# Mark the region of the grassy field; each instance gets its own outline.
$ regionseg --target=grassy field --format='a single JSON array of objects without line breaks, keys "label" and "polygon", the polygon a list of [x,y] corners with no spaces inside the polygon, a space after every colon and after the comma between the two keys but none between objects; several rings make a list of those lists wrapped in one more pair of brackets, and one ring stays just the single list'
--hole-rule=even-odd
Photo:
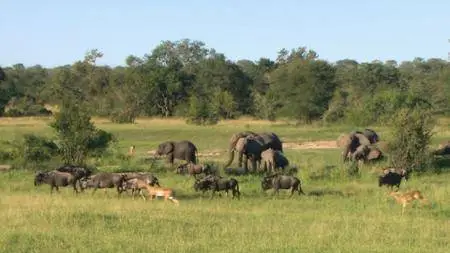
[{"label": "grassy field", "polygon": [[[288,192],[281,192],[280,197],[272,197],[271,191],[263,192],[260,188],[260,176],[237,177],[242,194],[240,200],[233,200],[224,196],[211,199],[193,190],[193,178],[159,170],[155,172],[163,186],[174,188],[180,202],[179,206],[159,200],[151,202],[124,196],[118,199],[115,190],[110,189],[106,195],[101,190],[92,196],[89,191],[75,196],[70,188],[62,188],[59,194],[49,195],[49,185],[33,187],[33,171],[19,170],[0,172],[0,223],[4,228],[0,234],[0,252],[242,252],[447,252],[450,245],[450,198],[449,173],[419,175],[413,175],[406,185],[402,183],[401,190],[418,189],[431,201],[432,205],[423,207],[417,205],[409,206],[401,217],[401,207],[388,197],[386,188],[378,188],[376,180],[376,169],[387,164],[362,166],[360,176],[348,177],[344,166],[340,165],[339,156],[340,150],[335,148],[295,148],[295,144],[318,141],[334,141],[340,133],[354,130],[353,126],[330,127],[310,126],[294,126],[284,122],[271,123],[262,121],[242,120],[222,122],[218,126],[204,127],[189,126],[178,120],[141,119],[131,125],[112,124],[105,120],[95,119],[96,125],[100,128],[113,132],[118,138],[116,152],[125,153],[130,145],[136,145],[137,158],[126,161],[109,158],[94,161],[100,170],[117,170],[124,167],[146,170],[153,170],[143,159],[161,142],[170,139],[190,139],[197,145],[200,153],[211,155],[199,157],[200,162],[211,161],[221,164],[227,159],[226,149],[229,138],[233,133],[244,130],[276,132],[288,146],[285,152],[291,163],[299,167],[298,177],[302,179],[305,196],[288,197]],[[54,133],[48,126],[48,119],[19,118],[11,119],[0,118],[0,142],[16,140],[26,132],[50,136]],[[433,145],[450,138],[449,120],[441,120],[436,128]],[[386,127],[373,126],[383,139],[389,139],[391,134]],[[0,148],[8,149],[4,143]]]}]

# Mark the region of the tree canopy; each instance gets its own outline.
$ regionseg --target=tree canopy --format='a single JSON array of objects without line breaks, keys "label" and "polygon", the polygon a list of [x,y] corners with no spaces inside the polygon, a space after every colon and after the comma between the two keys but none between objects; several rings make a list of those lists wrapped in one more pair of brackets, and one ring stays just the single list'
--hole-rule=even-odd
[{"label": "tree canopy", "polygon": [[343,59],[333,63],[320,59],[318,53],[305,47],[280,50],[276,59],[261,58],[255,61],[244,59],[232,61],[215,49],[206,47],[204,42],[186,39],[175,41],[163,41],[150,52],[142,56],[129,55],[125,60],[126,65],[117,67],[99,66],[94,62],[104,54],[96,49],[90,50],[84,59],[69,65],[47,68],[38,65],[27,67],[20,63],[0,67],[0,116],[49,115],[53,107],[62,107],[68,93],[94,116],[105,116],[116,122],[133,122],[137,116],[158,116],[162,117],[181,116],[196,124],[210,124],[222,119],[228,119],[248,115],[263,119],[291,118],[304,123],[320,120],[331,122],[347,121],[356,124],[367,124],[383,122],[397,111],[419,100],[429,105],[434,114],[450,115],[450,63],[441,59],[428,59],[416,58],[406,62],[386,61],[358,62],[351,59]]}]

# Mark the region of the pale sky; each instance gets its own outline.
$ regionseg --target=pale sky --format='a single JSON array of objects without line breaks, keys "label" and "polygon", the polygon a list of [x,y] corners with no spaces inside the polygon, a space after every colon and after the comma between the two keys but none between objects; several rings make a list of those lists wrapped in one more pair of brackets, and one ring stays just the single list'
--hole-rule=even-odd
[{"label": "pale sky", "polygon": [[450,48],[450,0],[409,1],[403,0],[389,0],[365,1],[361,0],[323,1],[279,0],[275,1],[261,0],[139,0],[80,0],[74,1],[38,0],[0,0],[0,39],[1,43],[0,66],[22,63],[27,66],[38,64],[48,67],[67,64],[82,59],[87,50],[97,48],[105,54],[98,64],[124,65],[125,59],[130,53],[140,57],[149,52],[163,40],[177,40],[185,38],[202,41],[231,60],[243,59],[256,60],[261,57],[276,58],[277,51],[284,47],[288,49],[305,46],[316,51],[321,58],[332,62],[347,58],[359,61],[412,60],[416,57],[447,59]]}]

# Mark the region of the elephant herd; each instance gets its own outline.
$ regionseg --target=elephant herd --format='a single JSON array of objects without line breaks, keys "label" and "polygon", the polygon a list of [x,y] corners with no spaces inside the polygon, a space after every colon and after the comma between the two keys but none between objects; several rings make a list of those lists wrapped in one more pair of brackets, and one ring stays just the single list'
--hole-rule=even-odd
[{"label": "elephant herd", "polygon": [[[258,133],[250,131],[244,131],[232,135],[229,141],[227,152],[228,159],[224,166],[226,172],[230,172],[230,168],[226,168],[232,164],[236,155],[238,168],[242,168],[241,174],[252,172],[265,172],[272,173],[281,168],[283,170],[289,165],[289,161],[283,153],[283,143],[277,134],[272,132],[264,132]],[[371,129],[365,129],[362,131],[354,131],[347,134],[342,134],[337,141],[337,145],[342,148],[342,157],[344,162],[349,160],[360,161],[372,161],[377,160],[383,157],[381,150],[375,145],[380,139],[377,133]],[[197,164],[197,159],[198,149],[193,143],[187,140],[182,141],[168,141],[161,143],[155,153],[157,157],[165,155],[169,163],[173,165],[175,159],[184,160],[188,163],[177,168],[178,172],[185,170],[190,172],[190,174],[195,174],[211,169],[206,166]],[[249,169],[249,160],[251,164]]]}]

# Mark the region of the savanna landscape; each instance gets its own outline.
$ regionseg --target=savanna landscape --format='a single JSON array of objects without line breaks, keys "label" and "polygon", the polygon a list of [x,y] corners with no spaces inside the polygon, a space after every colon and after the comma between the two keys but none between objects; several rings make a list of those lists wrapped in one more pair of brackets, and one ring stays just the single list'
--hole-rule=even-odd
[{"label": "savanna landscape", "polygon": [[[241,59],[233,60],[204,42],[185,38],[178,40],[163,40],[146,54],[126,56],[123,65],[113,66],[98,63],[105,54],[98,48],[88,49],[83,58],[71,63],[51,67],[19,63],[0,67],[0,225],[0,252],[313,252],[449,252],[450,242],[450,62],[439,58],[416,58],[399,62],[392,60],[364,62],[346,58],[334,62],[320,58],[317,52],[304,46],[278,50],[276,58],[261,57],[257,60]],[[282,154],[290,164],[279,171],[247,171],[241,175],[225,174],[228,168],[240,169],[237,154],[228,166],[231,136],[245,131],[274,133],[282,140]],[[211,167],[206,193],[197,190],[197,179],[178,168],[186,161],[177,158],[174,165],[156,150],[162,142],[188,140],[196,146],[197,163]],[[180,205],[175,205],[159,196],[155,199],[133,198],[129,192],[120,192],[127,172],[145,172],[157,177],[161,186],[150,189],[170,188]],[[290,194],[290,190],[282,188],[277,196],[272,189],[262,190],[267,176],[299,178],[303,194]],[[233,198],[224,192],[211,197],[221,177],[237,179],[241,197]],[[92,173],[80,178],[79,193],[73,191],[73,172],[55,173],[62,166],[72,166]],[[94,192],[100,184],[93,183],[100,173],[118,176],[117,185]],[[408,201],[404,207],[395,192],[402,193],[419,190],[428,202]],[[253,153],[244,144],[244,156],[255,163],[261,160],[261,151]],[[379,184],[388,175],[399,178],[400,187]],[[359,131],[376,131],[378,138],[371,139]],[[259,134],[241,139],[256,142]],[[200,180],[207,178],[205,170],[201,167]],[[51,191],[51,185],[61,184],[59,190]],[[65,175],[56,179],[45,175]],[[375,149],[377,157],[370,156]]]},{"label": "savanna landscape", "polygon": [[[123,161],[103,159],[94,162],[101,171],[112,171],[133,168],[140,171],[154,171],[163,186],[174,188],[180,205],[176,206],[161,200],[147,201],[140,199],[132,200],[127,194],[118,199],[114,189],[109,189],[106,196],[101,191],[92,196],[89,190],[76,196],[70,187],[61,188],[59,193],[49,195],[49,185],[33,186],[34,171],[25,168],[15,169],[0,173],[1,203],[1,222],[6,229],[0,234],[1,252],[99,252],[112,251],[145,252],[294,252],[302,251],[319,252],[447,252],[449,244],[448,235],[450,228],[449,173],[425,173],[419,176],[414,175],[401,189],[418,189],[432,202],[431,206],[412,205],[401,215],[401,207],[387,196],[388,190],[377,186],[377,169],[386,166],[387,162],[363,166],[357,176],[348,177],[345,168],[340,161],[340,150],[334,146],[338,135],[343,132],[348,132],[352,127],[295,126],[289,123],[248,120],[229,120],[210,127],[187,125],[183,120],[147,119],[136,119],[136,124],[113,124],[103,119],[94,119],[96,126],[117,135],[117,150],[125,154],[131,145],[136,145],[136,157]],[[250,175],[236,177],[240,183],[241,199],[237,201],[225,196],[209,199],[209,195],[203,196],[192,188],[194,179],[188,176],[175,174],[145,160],[158,144],[168,139],[191,139],[199,148],[199,162],[224,162],[227,158],[227,144],[231,134],[246,129],[261,131],[275,131],[287,145],[284,152],[291,162],[299,167],[297,175],[302,181],[302,187],[306,194],[289,198],[288,191],[282,191],[279,197],[272,197],[271,191],[263,192],[260,187],[260,176]],[[28,133],[50,136],[49,118],[2,118],[0,124],[2,141],[12,140],[16,137]],[[450,137],[447,119],[442,119],[436,127],[432,145],[436,146],[442,140]],[[375,127],[383,140],[391,138],[388,127]],[[323,146],[313,146],[314,142]]]}]

